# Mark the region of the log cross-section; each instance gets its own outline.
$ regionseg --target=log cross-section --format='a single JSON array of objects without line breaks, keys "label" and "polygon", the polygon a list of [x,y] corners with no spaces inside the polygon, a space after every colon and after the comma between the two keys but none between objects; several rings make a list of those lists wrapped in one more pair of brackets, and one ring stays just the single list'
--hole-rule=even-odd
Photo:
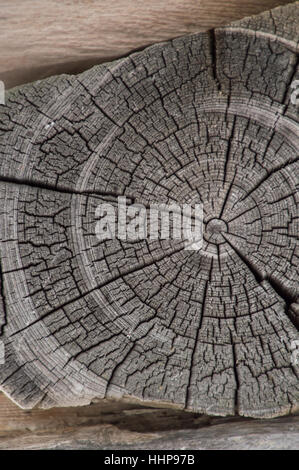
[{"label": "log cross-section", "polygon": [[[22,408],[83,405],[95,398],[128,396],[155,403],[160,402],[211,415],[276,416],[296,411],[299,401],[299,357],[298,254],[298,100],[295,86],[298,79],[298,7],[296,3],[209,32],[185,36],[147,48],[120,60],[96,66],[78,75],[57,76],[11,90],[0,108],[0,186],[1,210],[0,339],[4,354],[0,370],[0,388]],[[119,195],[148,208],[153,204],[201,204],[203,209],[203,242],[200,250],[188,250],[181,239],[108,239],[101,242],[96,235],[96,212],[100,203],[116,206]]]}]

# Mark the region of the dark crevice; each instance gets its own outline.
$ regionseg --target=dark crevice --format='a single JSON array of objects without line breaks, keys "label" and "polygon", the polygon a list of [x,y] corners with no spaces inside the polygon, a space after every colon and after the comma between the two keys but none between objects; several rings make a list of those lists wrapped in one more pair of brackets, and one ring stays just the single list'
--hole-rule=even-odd
[{"label": "dark crevice", "polygon": [[284,301],[285,305],[284,312],[298,331],[298,322],[290,312],[290,307],[292,304],[297,302],[298,298],[296,294],[290,292],[289,289],[284,286],[278,281],[274,279],[272,275],[262,271],[258,268],[245,256],[230,242],[224,233],[223,236],[227,242],[233,249],[255,277],[256,281],[260,284],[263,282],[267,282],[280,298]]},{"label": "dark crevice", "polygon": [[[120,196],[124,196],[123,194],[114,192],[95,190],[81,190],[71,189],[62,185],[57,186],[45,183],[39,181],[29,180],[18,178],[9,177],[1,176],[0,178],[0,182],[11,184],[27,186],[34,188],[47,190],[70,195],[82,195],[103,196],[114,197],[116,198]],[[125,196],[129,199],[135,200],[130,196]]]},{"label": "dark crevice", "polygon": [[[151,205],[142,201],[140,203],[135,196],[121,193],[116,193],[111,191],[89,190],[81,190],[71,189],[61,185],[57,186],[35,181],[2,176],[0,176],[0,182],[16,185],[26,186],[34,188],[60,193],[62,194],[88,196],[104,198],[111,198],[126,197],[127,203],[138,204],[144,206],[147,210],[151,210]],[[170,214],[182,214],[179,211],[180,207],[178,203],[174,200],[173,204],[177,204],[179,206],[178,211],[174,210],[169,211]],[[194,221],[198,220],[202,221],[192,213],[190,215],[190,220]],[[165,202],[166,207],[165,212],[168,212],[167,205]]]},{"label": "dark crevice", "polygon": [[125,362],[130,355],[134,349],[138,341],[139,341],[143,339],[154,329],[155,325],[152,326],[152,327],[141,336],[137,338],[133,342],[133,343],[129,348],[125,354],[112,370],[106,386],[105,394],[104,398],[108,398],[109,396],[109,391],[114,384],[113,385],[113,380],[116,375],[117,372]]},{"label": "dark crevice", "polygon": [[227,242],[233,249],[237,254],[239,257],[249,269],[254,276],[257,282],[260,283],[266,279],[266,273],[261,272],[259,269],[254,266],[252,262],[251,262],[241,253],[239,249],[228,240],[227,236],[223,232],[223,236]]},{"label": "dark crevice", "polygon": [[232,353],[232,357],[233,367],[236,385],[235,392],[235,399],[234,397],[235,403],[235,412],[238,416],[239,414],[239,407],[240,409],[239,402],[239,397],[240,383],[238,371],[237,362],[236,345],[233,340],[232,336],[231,334]]},{"label": "dark crevice", "polygon": [[212,75],[216,85],[218,91],[221,91],[221,85],[219,79],[218,81],[217,66],[217,57],[216,40],[216,36],[215,29],[213,29],[209,31],[210,45],[210,51],[212,62],[211,66],[212,68]]},{"label": "dark crevice", "polygon": [[271,275],[267,275],[265,280],[266,280],[277,294],[284,300],[285,304],[285,313],[296,328],[299,332],[299,325],[298,320],[290,311],[290,307],[292,304],[297,302],[298,298],[297,294],[292,293],[284,286],[278,281],[274,279]]},{"label": "dark crevice", "polygon": [[[233,134],[234,131],[233,131],[235,123],[235,117],[232,131],[227,144],[227,151],[225,159],[224,174],[224,178],[223,183],[225,184],[226,182],[227,168],[231,150],[231,142]],[[231,193],[232,189],[234,185],[237,172],[235,171],[234,177],[230,184],[223,202],[219,216],[220,220],[222,217]]]},{"label": "dark crevice", "polygon": [[0,306],[2,303],[2,306],[3,320],[0,315],[0,337],[4,332],[4,328],[7,324],[7,317],[6,300],[4,284],[4,279],[1,259],[0,262]]},{"label": "dark crevice", "polygon": [[[198,344],[198,339],[200,331],[202,327],[203,320],[206,301],[207,295],[207,291],[209,283],[209,280],[207,280],[205,286],[204,290],[202,303],[200,320],[199,323],[196,333],[191,359],[190,370],[187,387],[186,390],[185,403],[185,407],[187,410],[190,399],[190,389],[192,377],[192,373],[194,364],[194,359],[196,348]],[[211,265],[210,267],[210,273],[211,271]]]}]

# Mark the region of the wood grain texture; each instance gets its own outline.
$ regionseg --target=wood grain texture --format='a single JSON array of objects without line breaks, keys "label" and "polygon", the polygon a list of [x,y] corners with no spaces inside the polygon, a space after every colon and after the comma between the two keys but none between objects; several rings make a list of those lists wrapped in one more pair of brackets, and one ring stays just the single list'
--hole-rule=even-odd
[{"label": "wood grain texture", "polygon": [[74,73],[85,70],[90,66],[124,55],[135,49],[188,33],[202,31],[231,22],[231,21],[255,14],[289,2],[285,0],[200,0],[150,0],[145,3],[143,0],[71,0],[0,0],[1,13],[0,18],[0,79],[4,81],[7,89],[17,85],[60,73]]},{"label": "wood grain texture", "polygon": [[[59,76],[14,90],[9,94],[1,115],[0,166],[2,211],[1,238],[1,311],[2,339],[5,345],[5,364],[0,367],[1,389],[23,408],[88,404],[94,397],[104,398],[129,396],[153,403],[157,402],[212,415],[234,415],[268,417],[291,413],[298,408],[298,367],[291,362],[292,342],[298,340],[298,271],[296,238],[298,234],[298,111],[290,100],[291,84],[298,76],[298,3],[206,33],[189,35],[152,47],[123,59],[93,68],[77,76]],[[137,242],[110,240],[100,243],[95,236],[95,209],[100,202],[114,202],[120,194],[142,204],[202,202],[204,209],[204,243],[201,252],[187,252],[181,242],[170,240]]]},{"label": "wood grain texture", "polygon": [[0,449],[134,449],[138,448],[155,449],[297,449],[299,440],[299,416],[263,420],[235,417],[225,418],[202,416],[194,413],[171,409],[148,407],[140,403],[131,403],[127,400],[121,402],[105,399],[87,406],[65,408],[22,410],[0,393]]}]

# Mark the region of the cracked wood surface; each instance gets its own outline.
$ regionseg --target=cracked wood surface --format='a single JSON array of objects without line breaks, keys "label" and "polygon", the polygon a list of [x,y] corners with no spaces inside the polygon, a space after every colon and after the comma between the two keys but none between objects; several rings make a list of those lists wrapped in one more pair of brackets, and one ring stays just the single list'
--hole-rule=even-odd
[{"label": "cracked wood surface", "polygon": [[[298,78],[298,4],[294,4],[208,32],[184,36],[110,63],[97,66],[77,76],[62,75],[13,90],[8,94],[6,106],[2,106],[0,127],[1,255],[1,339],[5,346],[5,364],[0,367],[0,388],[21,407],[29,408],[88,404],[93,398],[131,396],[145,401],[163,403],[211,415],[238,415],[254,417],[269,417],[291,413],[298,408],[298,367],[291,362],[292,342],[298,340],[298,211],[298,109],[290,102],[291,82]],[[111,240],[100,243],[95,236],[95,209],[100,202],[116,203],[118,195],[125,195],[132,201],[146,204],[202,202],[204,211],[204,243],[201,251],[186,251],[182,242],[170,240],[138,242]]]}]

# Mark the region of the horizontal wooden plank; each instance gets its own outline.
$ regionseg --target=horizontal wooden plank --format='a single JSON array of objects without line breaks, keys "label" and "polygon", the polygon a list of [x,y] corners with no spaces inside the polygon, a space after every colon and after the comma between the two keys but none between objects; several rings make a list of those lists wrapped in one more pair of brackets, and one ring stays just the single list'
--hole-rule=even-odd
[{"label": "horizontal wooden plank", "polygon": [[83,407],[59,408],[48,410],[21,410],[0,392],[0,449],[102,449],[124,448],[169,449],[291,449],[296,448],[299,438],[299,416],[265,420],[257,420],[235,417],[221,418],[204,416],[179,410],[147,407],[143,405],[126,401],[119,402],[111,400],[106,400]]}]

